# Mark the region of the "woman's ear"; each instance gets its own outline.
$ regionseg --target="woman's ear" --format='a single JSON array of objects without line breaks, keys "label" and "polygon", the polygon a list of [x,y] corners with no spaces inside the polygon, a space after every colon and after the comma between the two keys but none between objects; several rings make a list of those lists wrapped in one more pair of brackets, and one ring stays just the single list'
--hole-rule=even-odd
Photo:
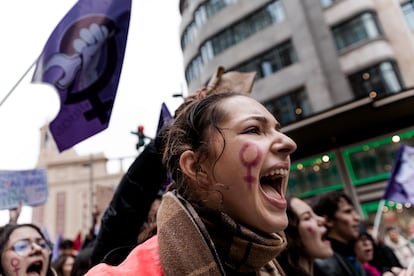
[{"label": "woman's ear", "polygon": [[195,181],[196,180],[197,170],[196,161],[196,157],[194,152],[190,150],[188,150],[181,154],[180,159],[180,167],[182,172],[188,177]]},{"label": "woman's ear", "polygon": [[199,182],[207,179],[207,173],[203,170],[202,170],[200,165],[198,162],[198,157],[193,151],[189,150],[188,150],[181,154],[180,161],[180,167],[182,171],[185,175],[191,179],[196,182]]}]

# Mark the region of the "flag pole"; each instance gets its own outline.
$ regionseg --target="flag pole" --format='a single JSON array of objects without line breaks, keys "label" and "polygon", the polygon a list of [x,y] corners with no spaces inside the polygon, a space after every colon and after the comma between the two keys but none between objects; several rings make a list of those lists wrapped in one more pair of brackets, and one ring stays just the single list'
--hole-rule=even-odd
[{"label": "flag pole", "polygon": [[376,239],[378,238],[378,233],[380,221],[382,214],[383,207],[385,206],[385,200],[383,199],[381,199],[378,206],[377,212],[375,217],[373,229],[372,234],[373,238]]},{"label": "flag pole", "polygon": [[3,104],[22,81],[30,71],[35,65],[37,61],[37,58],[29,67],[16,83],[14,85],[11,89],[1,101],[0,104],[0,108]]}]

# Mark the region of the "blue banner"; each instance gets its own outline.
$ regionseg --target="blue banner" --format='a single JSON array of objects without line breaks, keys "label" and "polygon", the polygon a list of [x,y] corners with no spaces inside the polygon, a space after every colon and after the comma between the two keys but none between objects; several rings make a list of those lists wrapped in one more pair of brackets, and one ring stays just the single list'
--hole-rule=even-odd
[{"label": "blue banner", "polygon": [[33,206],[44,204],[46,201],[48,196],[47,177],[46,170],[34,169],[36,170],[7,171],[0,171],[0,210],[14,208],[18,206],[21,201],[24,205]]}]

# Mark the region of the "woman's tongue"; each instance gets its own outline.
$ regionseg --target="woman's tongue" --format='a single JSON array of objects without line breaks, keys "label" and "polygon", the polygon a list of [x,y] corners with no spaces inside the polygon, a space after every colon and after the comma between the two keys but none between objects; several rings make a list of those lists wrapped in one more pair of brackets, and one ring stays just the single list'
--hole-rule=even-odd
[{"label": "woman's tongue", "polygon": [[280,193],[273,187],[270,185],[266,184],[262,184],[262,188],[264,192],[268,197],[278,199],[282,199],[282,197]]}]

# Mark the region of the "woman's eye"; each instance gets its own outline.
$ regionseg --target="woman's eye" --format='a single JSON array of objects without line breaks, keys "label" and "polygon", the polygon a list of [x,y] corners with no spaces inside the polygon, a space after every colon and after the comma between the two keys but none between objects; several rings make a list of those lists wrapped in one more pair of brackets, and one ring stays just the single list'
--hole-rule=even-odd
[{"label": "woman's eye", "polygon": [[46,241],[44,240],[40,240],[36,241],[36,244],[42,248],[43,249],[47,249],[48,247],[48,245]]},{"label": "woman's eye", "polygon": [[25,240],[21,240],[21,241],[16,242],[13,247],[16,252],[19,252],[26,249],[29,245],[29,242]]},{"label": "woman's eye", "polygon": [[311,219],[311,217],[310,216],[306,216],[302,218],[304,219],[302,220],[307,221]]},{"label": "woman's eye", "polygon": [[243,134],[256,134],[260,133],[260,129],[257,127],[250,127],[246,129],[243,132]]},{"label": "woman's eye", "polygon": [[302,216],[301,214],[300,220],[305,221],[307,221],[311,219],[312,218],[311,214],[310,214],[308,212],[304,213]]},{"label": "woman's eye", "polygon": [[25,249],[28,245],[26,244],[16,244],[14,247],[16,251],[20,251]]}]

